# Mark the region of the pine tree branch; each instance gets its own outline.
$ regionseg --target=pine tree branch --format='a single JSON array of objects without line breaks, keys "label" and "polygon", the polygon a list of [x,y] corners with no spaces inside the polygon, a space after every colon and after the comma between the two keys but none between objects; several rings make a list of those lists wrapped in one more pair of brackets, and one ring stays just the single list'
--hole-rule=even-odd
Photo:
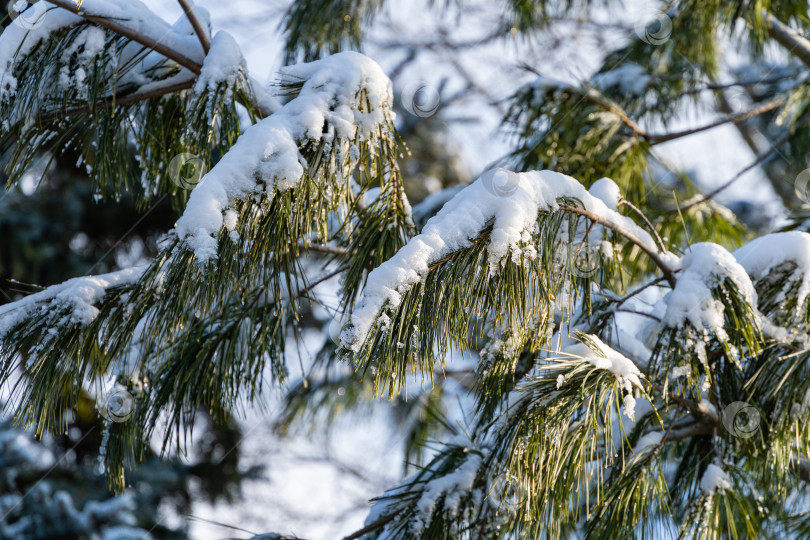
[{"label": "pine tree branch", "polygon": [[349,269],[349,266],[343,266],[321,277],[315,281],[309,284],[299,295],[299,297],[303,297],[305,294],[313,289],[318,285],[332,278]]},{"label": "pine tree branch", "polygon": [[616,115],[635,135],[644,139],[651,145],[655,145],[709,130],[729,123],[738,124],[756,116],[769,112],[785,104],[787,98],[780,98],[762,105],[753,109],[729,116],[705,125],[677,132],[658,134],[652,134],[647,132],[636,123],[622,110],[618,107],[604,103],[601,99],[589,98],[590,103],[604,107],[608,111]]},{"label": "pine tree branch", "polygon": [[801,60],[806,66],[810,67],[810,41],[800,35],[794,30],[783,23],[769,12],[764,9],[763,16],[767,25],[767,29],[770,36],[788,50],[788,52]]},{"label": "pine tree branch", "polygon": [[[787,142],[793,135],[793,131],[789,131],[786,134],[773,144],[769,150],[757,156],[754,161],[742,169],[729,180],[714,190],[697,200],[683,207],[680,211],[685,212],[692,208],[708,201],[730,186],[746,173],[768,159],[772,154],[776,153],[778,148]],[[796,124],[795,129],[802,127],[810,120],[810,113],[806,113]]]},{"label": "pine tree branch", "polygon": [[665,393],[664,388],[654,383],[651,387],[657,392],[661,393],[664,398],[670,400],[687,409],[698,419],[704,418],[710,421],[707,423],[712,427],[720,424],[720,420],[715,412],[701,403],[679,396],[670,392]]},{"label": "pine tree branch", "polygon": [[349,254],[350,250],[346,248],[329,246],[321,245],[309,245],[299,244],[298,247],[303,250],[324,253],[340,255],[344,255]]},{"label": "pine tree branch", "polygon": [[649,318],[658,322],[658,323],[662,323],[662,319],[650,313],[643,312],[635,310],[618,308],[613,311],[620,313],[625,313],[637,315]]},{"label": "pine tree branch", "polygon": [[174,50],[119,23],[110,19],[86,14],[78,8],[76,3],[71,0],[51,0],[51,3],[59,7],[82,17],[87,20],[112,31],[122,36],[130,39],[152,50],[161,54],[198,75],[200,74],[202,65],[188,58]]},{"label": "pine tree branch", "polygon": [[591,87],[583,95],[582,99],[599,107],[603,107],[606,111],[615,115],[638,136],[645,139],[649,138],[649,134],[629,117],[622,108],[610,101],[606,101],[602,94],[595,88]]},{"label": "pine tree branch", "polygon": [[[771,161],[770,163],[763,163],[763,171],[770,182],[774,190],[781,199],[784,206],[789,209],[795,207],[797,202],[794,191],[789,185],[784,182],[785,169],[778,170]],[[734,124],[743,140],[751,150],[756,157],[764,152],[757,139],[766,137],[751,123],[745,122]],[[718,107],[726,114],[731,114],[733,110],[722,92],[717,92]]]},{"label": "pine tree branch", "polygon": [[737,124],[759,115],[769,112],[785,104],[787,98],[779,98],[754,108],[750,110],[729,116],[706,125],[677,132],[662,134],[646,134],[645,137],[651,145],[656,145],[676,139],[705,131],[730,123]]},{"label": "pine tree branch", "polygon": [[79,107],[58,112],[53,112],[39,117],[39,120],[47,122],[60,118],[76,116],[89,113],[92,110],[103,110],[115,108],[116,106],[145,100],[173,93],[179,91],[191,88],[195,82],[194,78],[190,80],[161,88],[154,89],[146,92],[138,92],[119,98],[114,97],[108,100],[96,103],[92,109],[90,106]]},{"label": "pine tree branch", "polygon": [[560,209],[566,211],[581,215],[601,225],[610,229],[624,237],[631,242],[636,245],[650,257],[663,273],[670,286],[674,288],[677,281],[672,270],[663,260],[658,253],[651,248],[630,232],[604,219],[600,216],[594,213],[582,208],[571,206],[561,206]]},{"label": "pine tree branch", "polygon": [[178,1],[199,39],[205,53],[207,55],[210,49],[210,41],[206,31],[204,29],[194,13],[192,8],[186,0],[178,0]]},{"label": "pine tree branch", "polygon": [[691,438],[697,436],[713,434],[713,426],[705,423],[699,423],[690,428],[679,429],[673,430],[662,439],[662,443],[667,442],[673,442]]},{"label": "pine tree branch", "polygon": [[[706,91],[712,91],[725,90],[740,87],[749,87],[759,85],[767,85],[798,77],[801,73],[797,72],[766,78],[762,78],[734,81],[726,83],[718,83],[714,82],[706,83],[702,83],[702,86],[688,89],[680,93],[679,96],[683,96],[697,94]],[[672,80],[672,77],[657,76],[658,79],[665,80]],[[697,84],[702,82],[698,80],[693,81],[687,81],[691,84]],[[725,114],[732,114],[733,110],[727,110]],[[680,78],[677,80],[684,80]]]},{"label": "pine tree branch", "polygon": [[675,413],[674,413],[672,422],[669,425],[663,435],[662,439],[656,447],[656,451],[663,447],[674,426],[678,419],[679,414],[682,410],[683,406],[679,405],[676,409]]}]

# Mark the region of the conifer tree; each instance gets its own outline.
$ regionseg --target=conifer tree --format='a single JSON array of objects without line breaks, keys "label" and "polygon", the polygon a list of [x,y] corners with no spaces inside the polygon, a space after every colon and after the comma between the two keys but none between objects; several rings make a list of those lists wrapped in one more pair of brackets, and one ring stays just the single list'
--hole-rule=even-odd
[{"label": "conifer tree", "polygon": [[[515,151],[472,183],[414,219],[397,162],[407,151],[396,132],[392,85],[378,65],[360,53],[364,28],[386,3],[379,0],[297,0],[286,15],[287,62],[274,89],[262,89],[250,75],[236,41],[224,31],[211,35],[208,14],[181,1],[186,15],[171,25],[134,0],[53,0],[15,4],[14,22],[0,34],[0,141],[10,189],[38,158],[77,152],[100,199],[135,195],[144,209],[165,196],[183,213],[161,242],[160,253],[148,264],[97,276],[79,277],[0,307],[0,380],[11,388],[14,419],[40,433],[63,428],[64,411],[74,406],[83,388],[105,388],[103,458],[110,485],[124,491],[128,473],[147,456],[155,434],[163,436],[163,448],[181,447],[200,407],[223,421],[247,403],[257,405],[264,387],[288,383],[287,342],[298,338],[322,282],[340,275],[340,329],[317,356],[312,376],[290,389],[280,429],[301,417],[327,419],[361,400],[408,397],[408,378],[440,388],[452,352],[474,359],[474,419],[432,453],[423,452],[425,439],[450,432],[427,413],[410,438],[424,462],[413,474],[377,498],[364,528],[348,538],[610,538],[674,536],[712,538],[809,537],[810,417],[810,239],[800,197],[807,199],[808,140],[810,43],[801,33],[809,21],[804,0],[671,1],[626,43],[608,54],[597,74],[575,86],[543,78],[516,90],[504,121],[515,137]],[[770,140],[745,170],[760,166],[794,217],[784,231],[756,235],[657,153],[655,146],[727,123]],[[494,32],[527,40],[583,2],[510,0]],[[727,113],[717,121],[684,132],[668,129],[677,112],[713,92]],[[746,43],[753,66],[732,83],[717,82],[721,42]],[[774,44],[784,48],[786,64],[769,72],[764,49]],[[442,394],[430,392],[412,406],[437,409]],[[748,96],[731,108],[725,93],[744,88]]]}]

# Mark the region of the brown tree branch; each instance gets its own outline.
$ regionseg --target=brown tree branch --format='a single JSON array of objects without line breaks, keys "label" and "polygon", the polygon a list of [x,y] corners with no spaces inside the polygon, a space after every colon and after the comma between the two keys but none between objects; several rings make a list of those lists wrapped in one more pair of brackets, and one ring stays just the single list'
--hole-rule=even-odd
[{"label": "brown tree branch", "polygon": [[178,0],[179,3],[192,26],[201,44],[206,55],[207,55],[210,49],[210,41],[206,31],[205,30],[194,13],[192,8],[186,0]]},{"label": "brown tree branch", "polygon": [[661,394],[665,399],[670,400],[676,403],[681,407],[685,408],[697,418],[707,418],[712,426],[719,424],[719,419],[714,411],[709,410],[706,406],[694,401],[677,395],[670,392],[665,392],[663,387],[656,384],[652,384],[652,388]]},{"label": "brown tree branch", "polygon": [[767,25],[767,29],[770,36],[788,50],[789,53],[794,55],[802,61],[806,66],[810,67],[810,41],[793,30],[767,11],[764,11],[763,16]]},{"label": "brown tree branch", "polygon": [[620,306],[628,300],[634,296],[635,296],[648,288],[657,284],[666,279],[663,275],[651,281],[628,293],[623,297],[619,299],[616,305]]},{"label": "brown tree branch", "polygon": [[343,255],[347,254],[351,251],[347,248],[322,245],[314,245],[299,244],[298,246],[300,250],[332,254]]},{"label": "brown tree branch", "polygon": [[[793,131],[789,131],[784,136],[771,145],[770,149],[756,157],[754,161],[741,170],[730,179],[714,190],[697,200],[683,207],[681,212],[685,212],[694,207],[709,201],[719,193],[727,188],[749,171],[769,158],[772,154],[776,153],[778,148],[787,142],[793,135]],[[810,113],[803,116],[795,125],[795,129],[802,127],[810,120]]]},{"label": "brown tree branch", "polygon": [[[797,204],[794,191],[790,185],[783,180],[789,176],[786,167],[786,162],[781,166],[776,165],[782,160],[766,160],[762,165],[762,169],[777,195],[780,197],[785,208],[793,209]],[[744,142],[751,150],[756,157],[762,154],[766,151],[759,142],[759,137],[767,139],[751,122],[742,122],[734,124]],[[731,106],[722,92],[717,92],[718,109],[729,115],[733,112]]]},{"label": "brown tree branch", "polygon": [[690,428],[673,430],[662,439],[662,442],[674,442],[698,436],[709,435],[713,433],[713,426],[703,423],[699,423]]},{"label": "brown tree branch", "polygon": [[201,65],[185,56],[161,43],[150,38],[142,35],[123,25],[115,21],[110,19],[86,14],[80,10],[75,2],[71,0],[48,0],[53,4],[59,7],[82,17],[87,20],[112,31],[124,37],[126,37],[172,60],[182,66],[199,75],[201,71]]},{"label": "brown tree branch", "polygon": [[324,275],[308,285],[298,296],[302,297],[308,292],[315,288],[318,285],[332,278],[349,269],[348,264]]},{"label": "brown tree branch", "polygon": [[700,127],[684,130],[679,132],[675,132],[657,135],[658,134],[647,134],[645,137],[651,145],[656,145],[676,139],[715,128],[729,123],[736,124],[747,120],[754,117],[771,111],[781,106],[786,102],[786,98],[779,98],[759,106],[747,111],[732,115]]},{"label": "brown tree branch", "polygon": [[625,313],[637,315],[649,318],[658,322],[658,323],[662,323],[662,319],[650,313],[635,310],[620,308],[616,308],[613,312],[620,313]]}]

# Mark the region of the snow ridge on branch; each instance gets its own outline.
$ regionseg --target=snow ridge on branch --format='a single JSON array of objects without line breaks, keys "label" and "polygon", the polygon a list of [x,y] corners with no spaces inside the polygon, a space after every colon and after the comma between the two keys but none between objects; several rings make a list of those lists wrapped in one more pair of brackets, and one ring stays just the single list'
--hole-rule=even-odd
[{"label": "snow ridge on branch", "polygon": [[328,173],[347,178],[359,156],[355,143],[370,140],[381,133],[385,136],[393,116],[391,83],[377,64],[360,53],[344,52],[315,62],[283,68],[282,75],[288,82],[304,82],[297,96],[272,115],[246,130],[233,147],[202,180],[194,189],[182,217],[178,220],[175,231],[202,263],[215,258],[217,245],[215,236],[224,224],[223,212],[229,211],[236,201],[265,192],[272,199],[274,191],[292,188],[298,184],[309,165],[299,150],[300,146],[322,143],[338,154],[338,161]]},{"label": "snow ridge on branch", "polygon": [[[377,316],[385,306],[396,309],[406,291],[425,277],[431,264],[453,252],[471,246],[471,240],[477,236],[491,223],[492,230],[487,248],[491,273],[495,272],[499,264],[507,257],[524,256],[536,257],[537,253],[529,246],[521,247],[528,242],[535,227],[538,213],[559,210],[561,199],[577,199],[585,210],[602,218],[606,223],[627,231],[654,253],[658,249],[650,235],[631,220],[608,207],[616,201],[604,201],[592,195],[576,179],[551,171],[537,171],[517,174],[502,170],[493,175],[485,174],[450,200],[435,217],[428,221],[421,234],[413,239],[392,258],[373,270],[370,274],[361,300],[353,312],[351,322],[354,327],[345,329],[342,335],[342,346],[358,352]],[[497,189],[498,174],[510,185]],[[667,259],[671,261],[677,257],[667,253]],[[612,194],[619,190],[606,190]]]}]

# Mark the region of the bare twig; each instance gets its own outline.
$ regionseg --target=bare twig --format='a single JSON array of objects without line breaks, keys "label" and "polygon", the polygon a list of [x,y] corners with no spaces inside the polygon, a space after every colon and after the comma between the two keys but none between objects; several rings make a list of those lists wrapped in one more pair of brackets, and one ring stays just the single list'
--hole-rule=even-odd
[{"label": "bare twig", "polygon": [[315,281],[309,284],[298,296],[302,296],[313,289],[318,285],[332,278],[349,269],[349,265],[338,268],[334,271],[327,274],[321,277]]},{"label": "bare twig", "polygon": [[616,305],[620,306],[632,297],[640,293],[648,288],[657,284],[666,279],[663,275],[650,282],[646,284],[641,286],[633,291],[630,292],[623,297],[619,299]]},{"label": "bare twig", "polygon": [[679,415],[683,407],[682,405],[678,405],[674,414],[674,419],[667,428],[659,443],[655,449],[660,449],[665,443],[673,427],[677,421]]},{"label": "bare twig", "polygon": [[186,0],[178,0],[179,3],[192,26],[202,46],[205,53],[208,54],[210,47],[210,41],[207,33],[194,13],[192,8]]},{"label": "bare twig", "polygon": [[610,222],[598,215],[585,209],[573,206],[560,206],[561,210],[581,215],[606,227],[616,232],[637,246],[648,255],[663,273],[670,286],[674,288],[677,281],[671,268],[666,264],[658,253],[644,242],[629,231]]},{"label": "bare twig", "polygon": [[148,48],[155,51],[172,60],[196,74],[199,75],[201,71],[201,65],[178,52],[157,41],[142,35],[128,27],[110,19],[86,14],[79,9],[74,1],[70,0],[51,0],[51,3],[59,7],[82,17],[87,20],[143,45]]},{"label": "bare twig", "polygon": [[657,243],[659,248],[662,252],[667,252],[666,248],[661,238],[656,230],[643,212],[629,201],[623,198],[619,199],[619,206],[624,205],[632,210],[644,221]]},{"label": "bare twig", "polygon": [[709,435],[713,433],[713,426],[703,423],[697,423],[694,427],[671,431],[666,438],[667,443],[686,439],[702,435]]},{"label": "bare twig", "polygon": [[681,131],[657,135],[658,134],[647,134],[646,138],[652,146],[683,137],[715,128],[729,123],[736,124],[747,120],[754,117],[771,111],[785,104],[786,98],[778,98],[747,111],[731,115],[727,117],[705,125],[694,128]]},{"label": "bare twig", "polygon": [[664,388],[656,384],[652,384],[653,389],[662,394],[663,397],[676,403],[681,407],[688,409],[697,419],[707,419],[710,426],[718,425],[720,420],[715,412],[711,410],[703,404],[677,395],[670,392],[665,392]]},{"label": "bare twig", "polygon": [[[776,152],[778,147],[786,143],[793,134],[793,132],[789,131],[771,146],[770,150],[764,152],[756,157],[754,161],[741,170],[729,180],[717,188],[701,198],[683,207],[681,210],[685,212],[694,207],[704,203],[710,200],[722,191],[729,187],[746,173],[763,162]],[[810,120],[810,114],[805,114],[796,124],[795,129],[800,128]]]},{"label": "bare twig", "polygon": [[342,255],[348,254],[350,250],[346,248],[329,246],[321,245],[311,245],[299,244],[299,249],[306,251],[312,251],[316,252],[333,254]]},{"label": "bare twig", "polygon": [[619,308],[614,310],[616,312],[632,314],[646,317],[661,323],[662,319],[650,313],[643,312],[635,310]]},{"label": "bare twig", "polygon": [[689,410],[693,417],[700,422],[706,424],[713,429],[720,425],[721,420],[716,411],[711,405],[704,401],[698,402],[682,397],[670,392],[665,392],[664,388],[657,384],[652,384],[652,388],[661,394],[666,399],[670,400]]},{"label": "bare twig", "polygon": [[[700,87],[685,90],[679,95],[691,95],[706,91],[714,91],[725,90],[738,87],[746,87],[771,84],[798,77],[801,72],[796,72],[772,77],[733,81],[726,83],[719,83],[713,82],[705,83]],[[669,79],[668,77],[658,76],[661,79]],[[730,114],[734,111],[729,110],[726,114]],[[694,85],[701,81],[693,81]]]},{"label": "bare twig", "polygon": [[645,139],[649,139],[649,134],[628,116],[618,105],[604,97],[598,89],[590,87],[583,95],[580,101],[585,100],[594,105],[598,106],[615,115],[638,136]]},{"label": "bare twig", "polygon": [[186,514],[187,518],[192,521],[197,521],[214,525],[221,527],[230,529],[242,532],[256,536],[257,533],[232,525],[212,520],[207,519],[190,514]]},{"label": "bare twig", "polygon": [[[786,169],[776,166],[777,160],[773,160],[763,163],[762,169],[774,190],[781,199],[785,208],[792,209],[796,204],[794,190],[784,182]],[[752,122],[742,122],[734,125],[743,140],[755,156],[760,154],[766,150],[760,142],[761,139],[768,140]],[[731,105],[722,92],[717,92],[716,96],[718,107],[722,112],[730,115],[733,111]],[[788,159],[781,160],[787,165]]]}]

